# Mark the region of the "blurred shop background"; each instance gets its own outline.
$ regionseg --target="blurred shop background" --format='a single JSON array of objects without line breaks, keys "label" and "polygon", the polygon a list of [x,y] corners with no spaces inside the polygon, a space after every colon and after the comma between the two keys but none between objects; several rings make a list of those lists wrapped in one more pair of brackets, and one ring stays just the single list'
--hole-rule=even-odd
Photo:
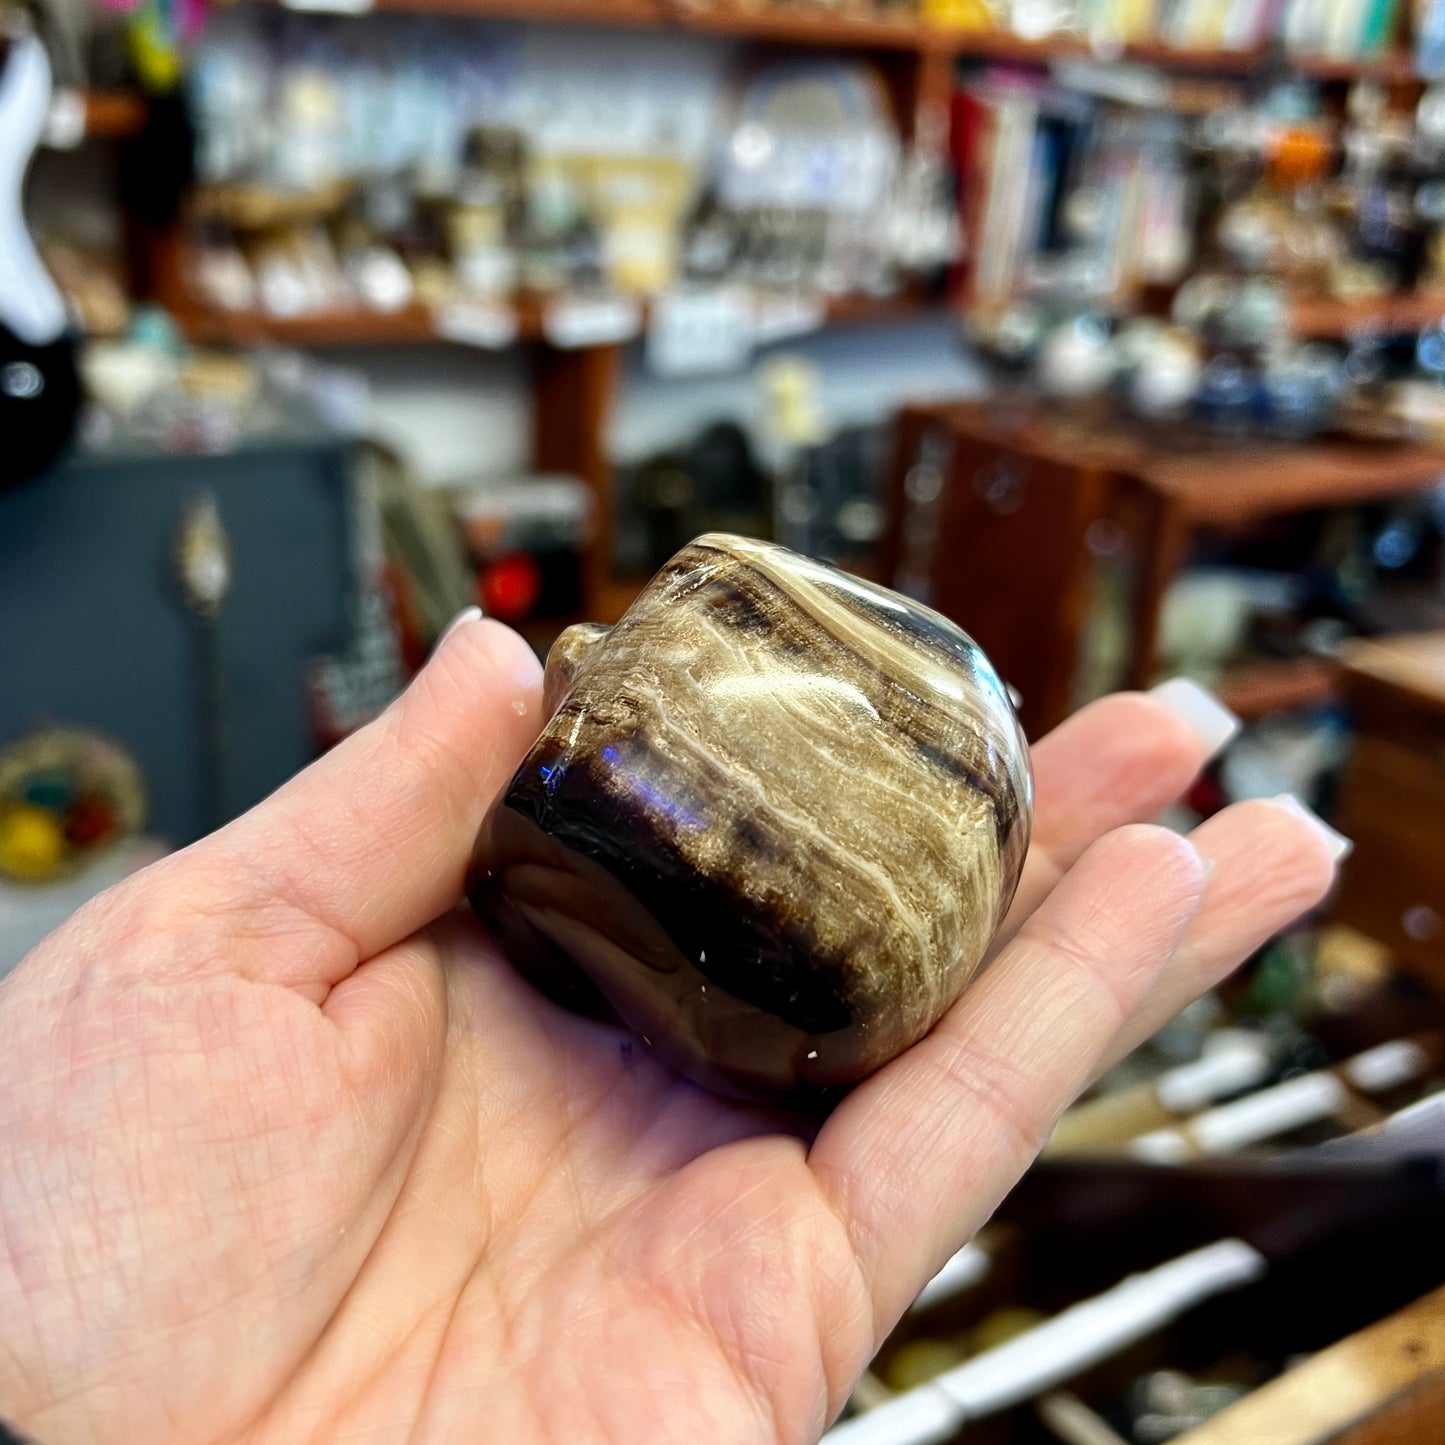
[{"label": "blurred shop background", "polygon": [[1445,268],[1445,2],[1407,0],[0,0],[0,975],[87,896],[242,811],[387,704],[459,609],[475,601],[544,649],[572,620],[616,621],[652,570],[695,534],[718,528],[772,538],[928,601],[976,635],[1017,691],[1031,738],[1101,693],[1186,673],[1213,687],[1246,727],[1169,820],[1185,828],[1235,799],[1295,793],[1356,841],[1335,897],[1115,1070],[1061,1125],[1043,1162],[898,1329],[849,1407],[892,1445],[954,1436],[887,1425],[894,1397],[942,1378],[974,1419],[967,1440],[1105,1445],[1383,1445],[1445,1438]]}]

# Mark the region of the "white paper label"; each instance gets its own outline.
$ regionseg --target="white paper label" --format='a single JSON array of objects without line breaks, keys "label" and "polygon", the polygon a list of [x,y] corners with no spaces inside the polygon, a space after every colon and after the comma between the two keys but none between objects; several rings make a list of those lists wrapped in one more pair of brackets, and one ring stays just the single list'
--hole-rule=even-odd
[{"label": "white paper label", "polygon": [[1175,1129],[1163,1129],[1139,1136],[1128,1143],[1127,1152],[1133,1157],[1152,1164],[1171,1165],[1182,1162],[1188,1158],[1191,1152],[1189,1142],[1183,1133]]},{"label": "white paper label", "polygon": [[1422,1076],[1429,1064],[1429,1057],[1421,1046],[1409,1040],[1395,1040],[1369,1050],[1355,1057],[1345,1065],[1344,1074],[1351,1085],[1367,1093],[1385,1092]]},{"label": "white paper label", "polygon": [[1157,1081],[1156,1094],[1161,1104],[1174,1114],[1191,1114],[1224,1096],[1241,1091],[1259,1083],[1269,1070],[1271,1062],[1271,1046],[1262,1036],[1230,1031],[1227,1037],[1217,1036],[1201,1059],[1167,1072]]},{"label": "white paper label", "polygon": [[1199,1148],[1210,1155],[1228,1153],[1309,1123],[1328,1118],[1342,1108],[1349,1096],[1344,1084],[1331,1073],[1321,1072],[1298,1077],[1272,1088],[1203,1114],[1194,1120],[1191,1132]]},{"label": "white paper label", "polygon": [[616,295],[558,297],[545,307],[542,322],[544,335],[550,344],[562,350],[618,344],[632,339],[640,334],[642,327],[642,310],[639,302],[634,298]]},{"label": "white paper label", "polygon": [[299,12],[328,13],[352,15],[368,13],[373,7],[374,0],[280,0],[285,7]]},{"label": "white paper label", "polygon": [[760,346],[816,332],[825,326],[827,319],[826,302],[818,296],[771,292],[759,292],[754,294],[753,309],[754,344]]},{"label": "white paper label", "polygon": [[660,294],[651,305],[647,337],[647,361],[653,373],[660,376],[692,376],[743,370],[752,356],[754,328],[753,313],[747,294],[735,287],[678,290]]},{"label": "white paper label", "polygon": [[500,350],[509,347],[517,338],[519,327],[516,312],[508,306],[480,301],[458,301],[439,308],[433,314],[433,326],[438,336],[457,343],[490,350]]}]

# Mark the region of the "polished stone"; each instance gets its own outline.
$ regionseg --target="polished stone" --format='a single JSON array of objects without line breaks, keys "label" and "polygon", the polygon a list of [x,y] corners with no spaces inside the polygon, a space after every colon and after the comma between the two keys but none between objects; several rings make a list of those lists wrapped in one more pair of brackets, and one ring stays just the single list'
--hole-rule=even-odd
[{"label": "polished stone", "polygon": [[618,1018],[678,1069],[719,1092],[800,1102],[831,1098],[923,1037],[976,972],[1014,894],[1028,842],[1031,807],[1029,755],[1002,683],[977,645],[948,620],[896,594],[766,543],[712,533],[686,547],[655,577],[615,628],[569,628],[548,657],[546,696],[551,719],[479,834],[467,889],[474,907],[537,986],[575,1010]]}]

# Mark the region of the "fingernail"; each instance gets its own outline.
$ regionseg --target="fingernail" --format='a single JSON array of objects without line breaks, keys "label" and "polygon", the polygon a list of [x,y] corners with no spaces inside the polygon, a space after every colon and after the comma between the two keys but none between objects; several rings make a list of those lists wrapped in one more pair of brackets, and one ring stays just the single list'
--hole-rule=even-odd
[{"label": "fingernail", "polygon": [[1207,756],[1214,757],[1241,730],[1242,722],[1211,691],[1188,677],[1175,677],[1150,689],[1150,695],[1159,700],[1186,723],[1194,733]]},{"label": "fingernail", "polygon": [[481,620],[484,614],[480,606],[472,605],[459,612],[450,622],[439,637],[433,651],[439,650],[454,633],[467,624]]},{"label": "fingernail", "polygon": [[1268,800],[1276,805],[1287,810],[1309,822],[1325,836],[1332,862],[1339,863],[1350,854],[1354,846],[1351,839],[1329,826],[1295,794],[1285,793]]}]

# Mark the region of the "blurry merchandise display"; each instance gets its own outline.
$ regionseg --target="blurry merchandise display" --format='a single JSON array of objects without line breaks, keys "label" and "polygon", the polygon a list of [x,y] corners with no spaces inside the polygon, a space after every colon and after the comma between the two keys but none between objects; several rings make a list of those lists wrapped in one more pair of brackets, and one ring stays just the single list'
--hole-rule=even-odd
[{"label": "blurry merchandise display", "polygon": [[716,422],[702,429],[685,448],[655,455],[624,471],[619,479],[619,551],[633,571],[655,570],[691,539],[706,531],[721,530],[766,537],[774,532],[769,509],[775,486],[749,435],[733,422]]},{"label": "blurry merchandise display", "polygon": [[[1361,59],[1379,55],[1394,45],[1403,7],[1399,0],[1285,0],[1279,4],[1266,0],[1100,0],[975,0],[980,25],[965,5],[924,2],[924,15],[933,14],[940,22],[968,29],[1003,29],[1030,41],[1065,35],[1082,37],[1102,52],[1127,44],[1153,44],[1185,51],[1258,51],[1274,45],[1293,58]],[[1423,0],[1411,7],[1416,64],[1424,75],[1434,76],[1445,66],[1445,14],[1436,0]]]},{"label": "blurry merchandise display", "polygon": [[1299,441],[1335,427],[1375,437],[1445,436],[1440,380],[1445,373],[1445,287],[1433,257],[1444,248],[1445,90],[1428,86],[1413,111],[1398,110],[1378,83],[1357,81],[1337,115],[1317,84],[1271,84],[1251,100],[1239,83],[1211,82],[1183,113],[1159,114],[1160,97],[1127,96],[1108,67],[1077,66],[1053,80],[987,69],[956,96],[953,149],[960,170],[969,261],[964,283],[968,336],[991,364],[1003,389],[1077,402],[1108,395],[1128,414],[1168,427],[1185,418],[1224,438],[1263,435]]},{"label": "blurry merchandise display", "polygon": [[[1282,0],[1102,0],[870,0],[740,0],[681,0],[684,14],[771,12],[783,16],[916,20],[945,30],[984,35],[995,31],[1035,42],[1062,36],[1084,40],[1102,52],[1127,44],[1153,44],[1179,50],[1257,51],[1273,45],[1296,57],[1364,58],[1381,54],[1395,43],[1404,5],[1398,0]],[[1418,0],[1409,7],[1416,62],[1423,74],[1434,76],[1445,66],[1445,15],[1435,0]]]},{"label": "blurry merchandise display", "polygon": [[89,342],[82,355],[81,370],[89,403],[81,419],[81,441],[93,451],[155,446],[174,452],[216,454],[228,451],[244,441],[316,430],[353,433],[363,425],[367,404],[365,384],[352,372],[291,353],[276,351],[246,355],[191,348],[182,341],[168,315],[153,308],[139,310],[123,338]]},{"label": "blurry merchandise display", "polygon": [[192,87],[200,148],[188,280],[193,297],[216,309],[290,317],[357,307],[386,314],[417,304],[432,311],[443,331],[467,326],[448,309],[566,291],[653,296],[680,285],[737,282],[772,290],[891,293],[912,278],[936,278],[956,254],[951,195],[937,145],[927,153],[900,145],[883,86],[866,63],[780,62],[728,93],[717,55],[674,45],[620,60],[615,70],[527,44],[525,31],[487,23],[383,17],[341,22],[249,8],[215,16],[195,54]]}]

